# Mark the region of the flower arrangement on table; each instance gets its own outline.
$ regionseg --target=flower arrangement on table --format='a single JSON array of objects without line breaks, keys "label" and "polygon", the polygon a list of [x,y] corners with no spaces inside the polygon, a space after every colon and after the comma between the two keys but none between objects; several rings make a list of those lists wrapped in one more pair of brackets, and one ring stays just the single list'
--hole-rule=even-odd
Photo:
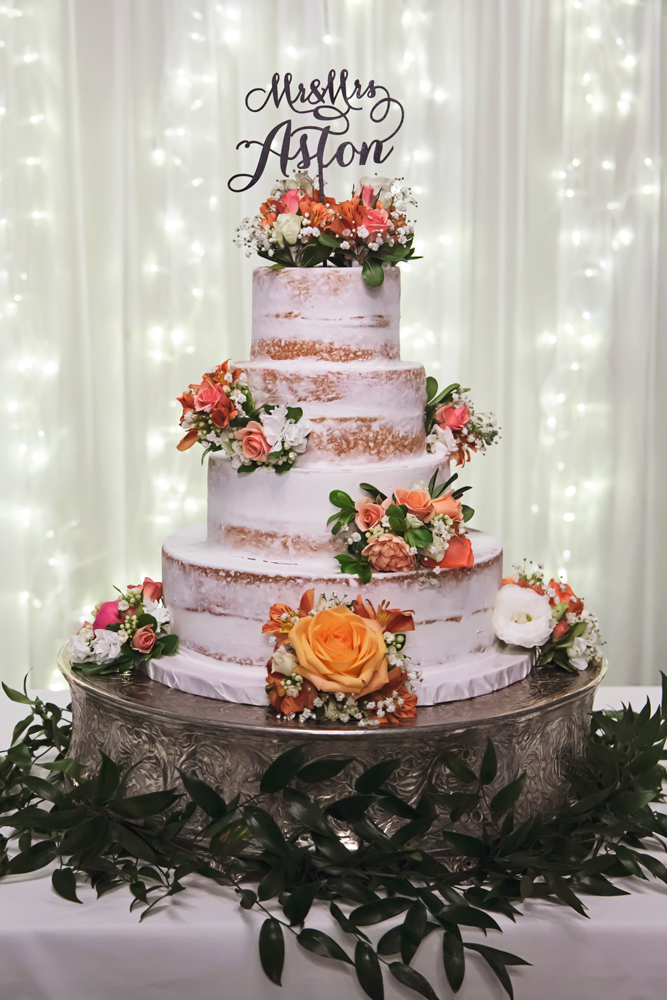
[{"label": "flower arrangement on table", "polygon": [[161,583],[146,577],[141,585],[129,585],[124,592],[118,590],[119,598],[95,606],[93,621],[84,623],[77,633],[71,636],[66,647],[72,665],[86,675],[95,675],[128,672],[148,659],[174,654],[178,647],[178,637],[168,631],[170,619],[169,613],[163,602]]},{"label": "flower arrangement on table", "polygon": [[354,601],[341,600],[336,594],[316,596],[311,588],[302,596],[298,610],[278,602],[271,607],[269,620],[263,625],[262,632],[270,634],[275,642],[275,650],[268,663],[267,692],[270,703],[281,718],[320,721],[356,722],[360,726],[377,726],[389,723],[404,723],[416,717],[417,697],[411,686],[419,674],[410,668],[405,653],[406,632],[414,630],[413,612],[387,608],[387,602],[381,603],[377,609],[359,595]]},{"label": "flower arrangement on table", "polygon": [[443,443],[450,455],[455,456],[456,466],[462,466],[471,459],[473,452],[485,452],[488,447],[500,440],[500,432],[493,414],[477,414],[473,402],[467,394],[470,390],[455,382],[439,392],[437,380],[431,376],[426,379],[427,399],[425,414],[426,445],[429,452],[434,452],[437,441]]},{"label": "flower arrangement on table", "polygon": [[528,572],[525,561],[523,565],[515,563],[513,576],[503,578],[496,600],[492,621],[496,636],[506,643],[535,649],[537,666],[552,663],[570,672],[580,671],[603,660],[603,643],[597,618],[574,593],[569,584],[552,579],[545,584],[543,566],[539,565]]},{"label": "flower arrangement on table", "polygon": [[245,219],[237,231],[236,245],[271,261],[274,267],[311,267],[327,263],[340,267],[362,265],[362,278],[369,287],[380,286],[384,279],[384,269],[410,259],[417,259],[413,246],[414,227],[406,218],[407,206],[416,204],[409,189],[401,184],[401,180],[381,177],[361,177],[350,199],[339,202],[321,193],[308,173],[297,172],[292,179],[279,180],[255,217]]},{"label": "flower arrangement on table", "polygon": [[419,569],[432,569],[437,573],[446,568],[469,567],[475,563],[472,548],[465,526],[474,513],[474,509],[461,503],[460,498],[470,487],[461,487],[453,491],[448,489],[458,477],[456,473],[446,482],[437,486],[437,469],[428,486],[417,482],[411,489],[395,488],[391,496],[387,496],[371,484],[361,483],[360,487],[369,495],[354,501],[345,491],[335,490],[330,493],[330,502],[340,510],[328,519],[333,535],[343,531],[347,545],[347,552],[335,556],[343,572],[357,575],[362,583],[367,583],[374,572],[409,572]]},{"label": "flower arrangement on table", "polygon": [[213,370],[204,374],[201,383],[191,385],[178,399],[183,409],[180,422],[186,433],[177,446],[180,451],[189,450],[198,440],[204,447],[202,459],[210,452],[223,452],[225,457],[239,473],[247,473],[259,468],[270,468],[280,475],[291,469],[298,455],[305,452],[311,428],[310,421],[303,417],[303,408],[265,403],[256,407],[249,385],[242,380],[242,368],[230,369],[228,360]]}]

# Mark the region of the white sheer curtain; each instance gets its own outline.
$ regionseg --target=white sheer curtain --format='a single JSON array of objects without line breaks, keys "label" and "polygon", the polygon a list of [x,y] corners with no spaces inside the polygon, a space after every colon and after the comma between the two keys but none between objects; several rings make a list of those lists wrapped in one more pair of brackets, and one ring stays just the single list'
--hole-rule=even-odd
[{"label": "white sheer curtain", "polygon": [[[334,68],[383,83],[406,105],[406,120],[387,171],[405,177],[418,194],[418,245],[425,259],[403,269],[403,356],[422,361],[437,378],[471,385],[478,408],[495,410],[503,427],[503,442],[465,472],[475,489],[476,524],[503,537],[508,564],[526,556],[563,572],[601,615],[615,682],[655,682],[667,640],[660,571],[665,539],[666,376],[664,219],[660,205],[664,24],[659,0],[98,0],[9,0],[0,7],[0,441],[3,487],[0,502],[2,677],[15,684],[32,667],[32,685],[55,683],[53,655],[92,604],[145,574],[159,576],[161,539],[184,522],[205,516],[205,477],[195,454],[177,454],[177,393],[214,361],[248,356],[250,263],[231,243],[240,216],[252,214],[278,169],[271,164],[264,184],[241,196],[228,192],[226,179],[241,168],[235,142],[266,129],[242,111],[243,95],[279,70],[305,80]],[[353,173],[330,173],[331,192],[346,190]]]}]

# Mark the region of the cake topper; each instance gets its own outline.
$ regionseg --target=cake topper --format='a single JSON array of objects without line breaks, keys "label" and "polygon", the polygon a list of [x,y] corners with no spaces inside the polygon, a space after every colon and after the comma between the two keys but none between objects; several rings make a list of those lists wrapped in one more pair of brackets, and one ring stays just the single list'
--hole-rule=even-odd
[{"label": "cake topper", "polygon": [[[228,180],[229,190],[239,193],[249,190],[262,178],[271,154],[278,157],[281,172],[286,178],[293,163],[297,170],[308,170],[312,164],[316,164],[319,190],[324,192],[324,170],[335,163],[344,168],[357,164],[364,166],[368,163],[383,164],[395,147],[385,148],[403,126],[404,108],[399,101],[391,96],[387,88],[370,80],[365,86],[356,78],[352,84],[347,70],[330,70],[325,81],[315,78],[307,84],[294,82],[292,73],[274,74],[269,88],[255,87],[245,96],[245,106],[251,113],[259,113],[272,103],[278,109],[285,105],[293,115],[311,115],[314,123],[297,126],[298,119],[287,118],[272,128],[263,140],[241,139],[235,149],[258,146],[259,153],[253,173],[237,173]],[[378,125],[387,122],[385,137],[363,140],[358,146],[349,139],[338,141],[350,131],[350,114],[364,110],[364,98],[374,102],[368,111],[371,123]]]}]

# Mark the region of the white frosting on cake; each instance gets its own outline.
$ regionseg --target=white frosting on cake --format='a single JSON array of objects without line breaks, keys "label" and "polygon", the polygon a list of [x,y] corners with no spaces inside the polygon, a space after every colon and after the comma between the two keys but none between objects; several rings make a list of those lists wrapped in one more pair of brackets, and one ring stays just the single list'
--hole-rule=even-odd
[{"label": "white frosting on cake", "polygon": [[398,359],[400,355],[399,325],[400,315],[400,273],[397,267],[386,269],[383,284],[377,288],[369,288],[361,279],[361,268],[287,268],[276,271],[263,267],[253,270],[252,343],[251,358],[281,360],[303,358],[339,361],[385,359]]},{"label": "white frosting on cake", "polygon": [[344,490],[354,499],[367,495],[358,484],[368,482],[389,496],[396,487],[410,488],[417,481],[427,482],[436,470],[440,470],[439,481],[447,480],[449,473],[449,458],[442,447],[437,454],[384,463],[364,468],[353,466],[302,466],[298,463],[286,474],[279,476],[271,470],[259,469],[249,474],[240,474],[219,454],[209,456],[208,487],[208,540],[211,545],[223,546],[252,555],[260,554],[269,560],[294,564],[327,554],[334,569],[333,554],[344,550],[344,544],[332,536],[326,520],[337,510],[330,502],[329,495],[333,489]]}]

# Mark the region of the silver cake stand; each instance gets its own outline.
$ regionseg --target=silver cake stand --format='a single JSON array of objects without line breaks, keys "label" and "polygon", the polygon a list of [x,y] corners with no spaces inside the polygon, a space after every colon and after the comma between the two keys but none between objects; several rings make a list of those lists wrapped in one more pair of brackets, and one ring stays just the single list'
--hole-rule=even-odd
[{"label": "silver cake stand", "polygon": [[[566,797],[568,787],[562,764],[565,755],[581,752],[596,689],[607,666],[593,667],[574,675],[550,667],[534,669],[527,678],[488,695],[419,709],[417,719],[408,724],[366,729],[332,723],[312,725],[281,721],[267,709],[199,697],[168,688],[138,672],[123,676],[85,677],[71,667],[65,653],[61,652],[58,663],[71,689],[73,718],[72,756],[81,761],[91,773],[98,769],[101,749],[123,767],[141,762],[131,775],[130,794],[181,786],[177,769],[193,772],[217,789],[228,802],[238,793],[258,793],[260,777],[274,758],[295,745],[306,744],[311,758],[334,754],[357,759],[337,777],[318,786],[301,786],[324,807],[332,800],[353,793],[355,779],[365,768],[388,758],[400,758],[403,765],[386,785],[414,805],[425,790],[450,791],[463,789],[441,760],[444,751],[453,751],[474,768],[480,761],[490,736],[497,750],[499,767],[491,792],[526,770],[526,783],[515,810],[518,820],[538,811],[550,814]],[[288,830],[291,822],[279,795],[264,795],[259,802]],[[463,816],[458,827],[474,833],[482,816],[473,812]],[[388,833],[405,822],[379,813],[376,818]]]}]

